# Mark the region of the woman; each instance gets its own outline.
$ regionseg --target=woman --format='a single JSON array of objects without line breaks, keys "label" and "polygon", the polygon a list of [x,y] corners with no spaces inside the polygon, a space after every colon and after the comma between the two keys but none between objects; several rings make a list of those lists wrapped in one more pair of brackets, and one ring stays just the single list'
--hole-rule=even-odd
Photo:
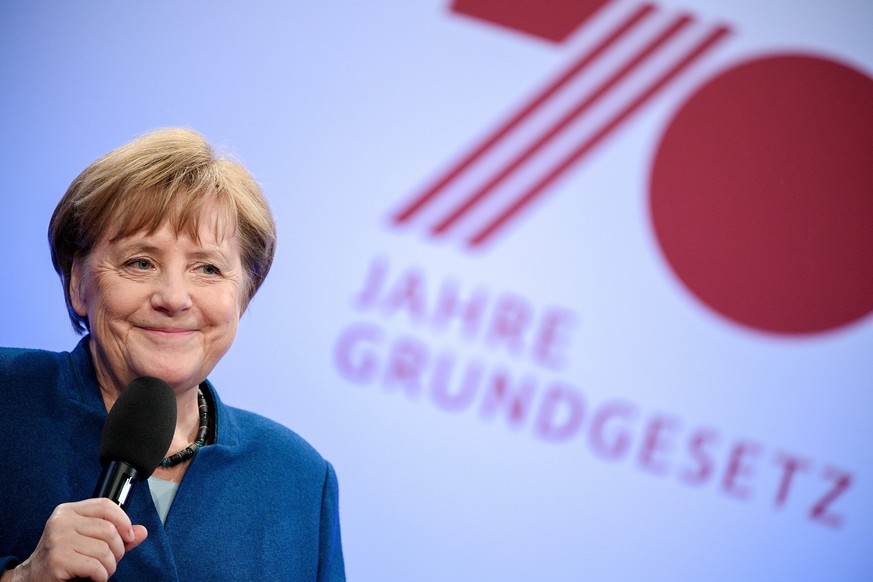
[{"label": "woman", "polygon": [[[63,283],[66,304],[75,330],[87,334],[71,353],[0,348],[0,426],[7,436],[0,450],[0,580],[66,580],[78,577],[96,580],[344,580],[337,502],[337,483],[333,467],[295,433],[265,418],[222,404],[207,376],[232,344],[240,317],[270,270],[275,246],[275,223],[259,187],[244,167],[215,155],[202,137],[191,130],[167,129],[147,134],[95,161],[73,182],[51,217],[49,236],[53,263]],[[135,488],[126,513],[108,499],[89,499],[100,471],[99,448],[105,416],[126,386],[139,376],[157,376],[171,385],[177,400],[177,421],[172,444],[151,479]]]}]

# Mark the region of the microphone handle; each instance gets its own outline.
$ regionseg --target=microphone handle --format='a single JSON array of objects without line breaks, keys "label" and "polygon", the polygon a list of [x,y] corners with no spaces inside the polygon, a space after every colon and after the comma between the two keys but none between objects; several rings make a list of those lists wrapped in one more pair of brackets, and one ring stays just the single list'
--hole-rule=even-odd
[{"label": "microphone handle", "polygon": [[112,460],[105,463],[91,498],[108,498],[125,510],[128,502],[132,495],[134,489],[140,479],[140,475],[135,468],[123,461]]}]

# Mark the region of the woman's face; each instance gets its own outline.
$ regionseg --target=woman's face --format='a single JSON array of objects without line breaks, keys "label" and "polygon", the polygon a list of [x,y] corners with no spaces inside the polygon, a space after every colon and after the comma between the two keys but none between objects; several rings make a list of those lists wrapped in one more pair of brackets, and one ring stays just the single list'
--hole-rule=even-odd
[{"label": "woman's face", "polygon": [[77,313],[88,318],[92,339],[91,348],[100,384],[105,389],[121,390],[136,377],[147,375],[163,379],[179,392],[195,386],[205,379],[233,342],[241,312],[241,299],[245,286],[238,241],[235,236],[216,237],[211,214],[206,214],[201,221],[199,243],[183,232],[177,236],[167,222],[152,234],[139,233],[113,241],[102,238],[88,257],[74,264],[71,280],[71,301]]}]

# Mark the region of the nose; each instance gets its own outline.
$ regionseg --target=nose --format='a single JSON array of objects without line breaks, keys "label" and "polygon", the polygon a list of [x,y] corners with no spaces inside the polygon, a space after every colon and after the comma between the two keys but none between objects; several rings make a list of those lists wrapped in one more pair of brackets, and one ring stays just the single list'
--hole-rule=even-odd
[{"label": "nose", "polygon": [[151,306],[155,309],[171,315],[185,310],[191,307],[192,301],[188,282],[183,274],[177,274],[165,271],[157,280],[151,296]]}]

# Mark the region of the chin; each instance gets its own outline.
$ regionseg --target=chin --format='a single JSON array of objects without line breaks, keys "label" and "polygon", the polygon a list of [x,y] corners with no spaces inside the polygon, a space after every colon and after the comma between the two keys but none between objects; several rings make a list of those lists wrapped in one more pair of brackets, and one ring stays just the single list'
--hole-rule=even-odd
[{"label": "chin", "polygon": [[186,369],[170,368],[163,366],[145,366],[139,369],[138,376],[150,376],[158,378],[166,382],[175,389],[183,389],[192,387],[198,385],[202,379],[198,372],[191,369]]}]

